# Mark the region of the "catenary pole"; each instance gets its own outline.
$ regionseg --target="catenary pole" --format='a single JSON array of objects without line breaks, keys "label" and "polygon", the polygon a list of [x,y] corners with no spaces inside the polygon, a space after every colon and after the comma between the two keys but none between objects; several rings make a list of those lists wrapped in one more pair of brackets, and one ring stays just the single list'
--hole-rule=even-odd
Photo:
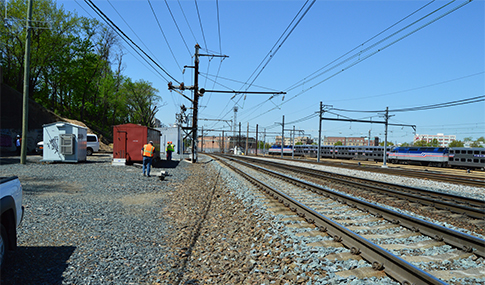
[{"label": "catenary pole", "polygon": [[317,162],[320,162],[321,148],[321,134],[322,122],[323,106],[323,102],[320,102],[319,120],[319,136],[318,143],[317,158]]},{"label": "catenary pole", "polygon": [[282,133],[281,148],[281,158],[283,158],[284,146],[284,114],[282,117]]}]

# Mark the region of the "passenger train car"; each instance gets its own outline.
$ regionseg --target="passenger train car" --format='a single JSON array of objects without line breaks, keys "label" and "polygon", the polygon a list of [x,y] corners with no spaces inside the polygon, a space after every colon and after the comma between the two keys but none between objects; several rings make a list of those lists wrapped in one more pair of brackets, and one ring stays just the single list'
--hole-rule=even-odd
[{"label": "passenger train car", "polygon": [[[457,167],[473,169],[481,169],[485,170],[485,148],[457,148],[435,147],[410,147],[387,147],[387,162],[397,164],[419,164],[425,166],[450,167]],[[383,155],[384,147],[380,146],[321,146],[320,158],[349,159],[358,160],[379,161],[383,161]],[[294,156],[317,157],[318,149],[318,145],[295,145],[293,149],[291,146],[285,146],[283,150],[283,155],[292,155],[294,150]],[[269,154],[274,155],[281,155],[281,146],[276,145],[269,148]]]},{"label": "passenger train car", "polygon": [[[378,146],[379,147],[369,146],[321,146],[320,155],[323,158],[346,159],[381,161],[383,160],[383,155],[384,147]],[[283,153],[285,155],[292,155],[294,150],[294,156],[306,156],[315,158],[318,154],[318,145],[295,145],[293,149],[291,146],[284,146]],[[281,146],[275,145],[269,149],[269,155],[281,155]],[[391,149],[388,146],[388,151]]]},{"label": "passenger train car", "polygon": [[479,168],[485,169],[485,148],[449,148],[449,158],[448,165],[452,167]]}]

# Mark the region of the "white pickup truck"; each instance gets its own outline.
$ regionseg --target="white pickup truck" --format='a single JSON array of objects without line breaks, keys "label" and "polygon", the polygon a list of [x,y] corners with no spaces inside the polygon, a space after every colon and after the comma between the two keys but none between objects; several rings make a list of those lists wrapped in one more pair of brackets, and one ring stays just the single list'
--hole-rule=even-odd
[{"label": "white pickup truck", "polygon": [[17,176],[10,177],[0,177],[0,204],[1,222],[0,226],[1,230],[0,247],[0,267],[3,267],[7,251],[8,250],[15,250],[17,246],[17,228],[20,224],[22,220],[24,211],[22,204],[22,186]]}]

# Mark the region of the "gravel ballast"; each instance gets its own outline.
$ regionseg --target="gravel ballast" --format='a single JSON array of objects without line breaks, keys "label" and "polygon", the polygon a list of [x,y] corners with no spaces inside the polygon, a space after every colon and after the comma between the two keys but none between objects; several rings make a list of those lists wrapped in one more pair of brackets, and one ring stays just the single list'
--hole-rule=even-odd
[{"label": "gravel ballast", "polygon": [[17,175],[23,185],[25,213],[23,222],[18,230],[18,250],[11,254],[1,277],[1,284],[398,284],[389,278],[370,278],[340,277],[337,272],[367,265],[365,261],[352,260],[342,261],[325,259],[326,254],[347,250],[342,248],[309,248],[306,244],[320,238],[296,236],[305,229],[290,230],[283,225],[293,222],[284,221],[287,216],[269,214],[250,185],[240,180],[231,172],[203,156],[197,164],[184,161],[166,164],[152,170],[152,174],[164,170],[170,174],[162,181],[156,177],[144,177],[137,166],[112,166],[110,154],[94,154],[86,163],[70,164],[43,164],[38,157],[28,157],[27,165],[20,165],[17,158],[1,158],[0,172],[2,176]]}]

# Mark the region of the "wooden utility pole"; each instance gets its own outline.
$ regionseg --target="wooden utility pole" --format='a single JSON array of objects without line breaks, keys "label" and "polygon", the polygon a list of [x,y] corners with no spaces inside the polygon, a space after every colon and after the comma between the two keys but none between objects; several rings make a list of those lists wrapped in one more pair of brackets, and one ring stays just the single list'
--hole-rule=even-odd
[{"label": "wooden utility pole", "polygon": [[30,70],[30,56],[31,36],[31,32],[32,4],[32,0],[28,0],[28,5],[26,29],[27,29],[26,34],[25,58],[24,61],[24,77],[23,100],[23,105],[22,128],[22,134],[21,151],[20,164],[26,164],[27,145],[28,123],[28,112],[29,106],[28,102],[29,98],[29,92]]}]

